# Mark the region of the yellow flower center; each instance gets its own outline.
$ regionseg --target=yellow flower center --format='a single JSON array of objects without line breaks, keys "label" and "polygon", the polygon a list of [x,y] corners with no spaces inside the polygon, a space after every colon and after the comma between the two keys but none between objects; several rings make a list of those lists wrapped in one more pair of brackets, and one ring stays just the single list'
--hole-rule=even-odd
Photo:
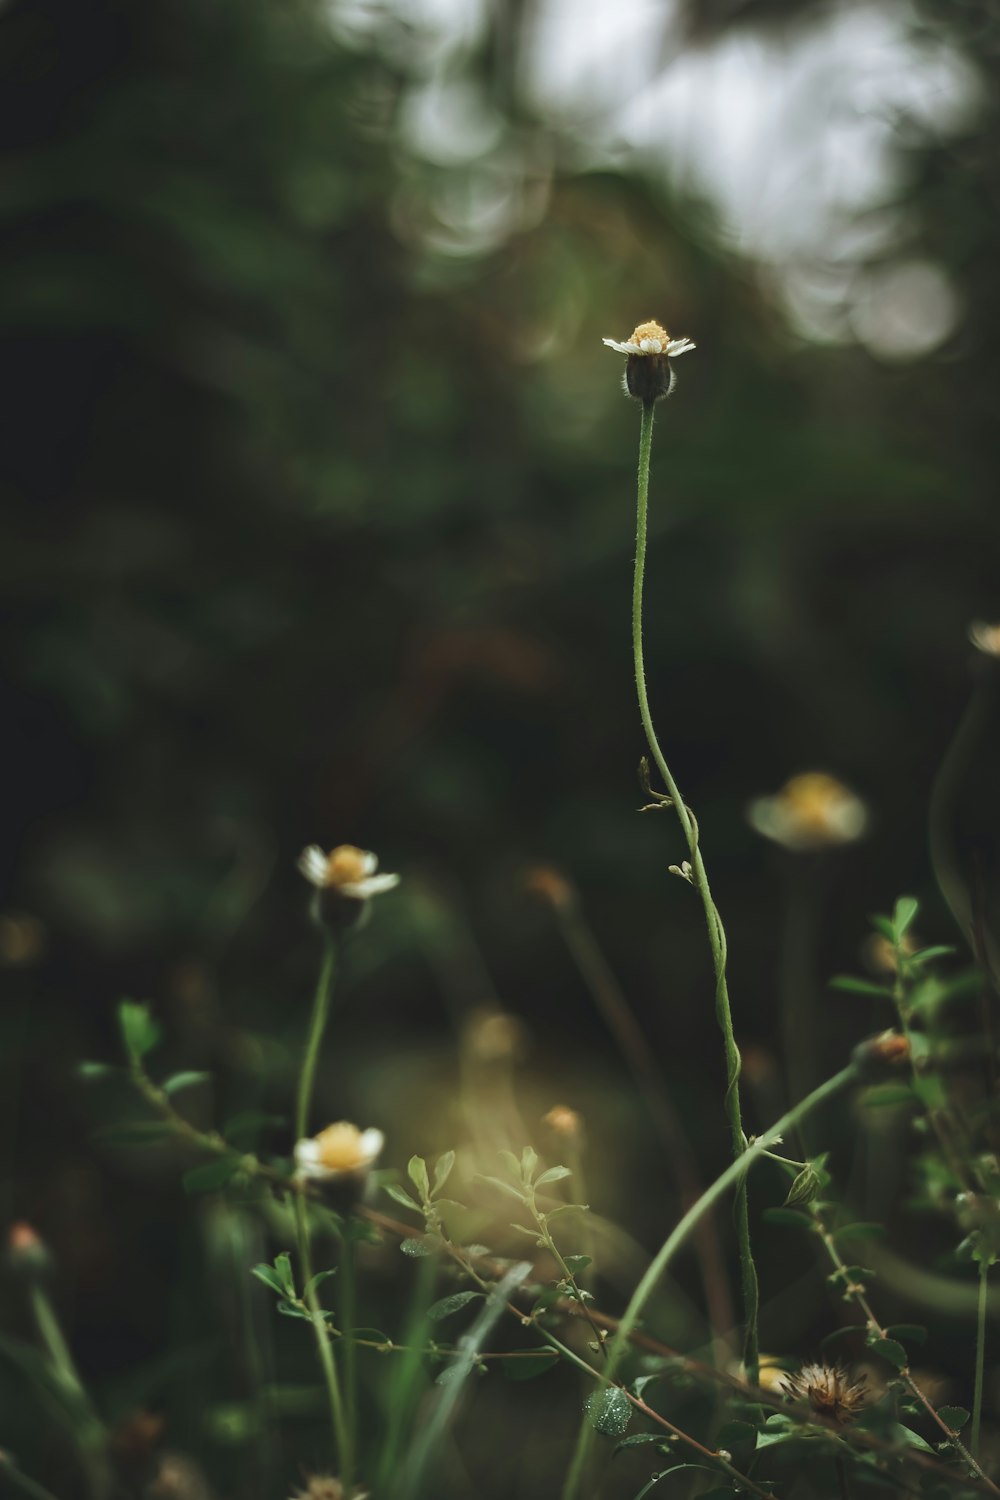
[{"label": "yellow flower center", "polygon": [[368,1164],[361,1146],[362,1132],[350,1122],[342,1121],[331,1125],[317,1135],[316,1142],[319,1148],[319,1160],[322,1166],[333,1171],[348,1172],[356,1170]]},{"label": "yellow flower center", "polygon": [[835,778],[822,773],[807,773],[791,778],[779,795],[787,812],[801,828],[821,833],[829,827],[831,816],[838,805],[843,800],[846,790]]},{"label": "yellow flower center", "polygon": [[669,336],[665,328],[655,321],[647,321],[637,326],[631,335],[628,342],[641,345],[642,341],[648,339],[659,339],[664,348],[669,340]]},{"label": "yellow flower center", "polygon": [[355,846],[343,845],[334,849],[329,855],[324,880],[325,885],[335,887],[359,882],[366,877],[366,859],[365,852]]},{"label": "yellow flower center", "polygon": [[546,1125],[556,1134],[569,1139],[573,1139],[580,1135],[582,1122],[578,1113],[567,1106],[558,1105],[550,1109],[541,1122]]}]

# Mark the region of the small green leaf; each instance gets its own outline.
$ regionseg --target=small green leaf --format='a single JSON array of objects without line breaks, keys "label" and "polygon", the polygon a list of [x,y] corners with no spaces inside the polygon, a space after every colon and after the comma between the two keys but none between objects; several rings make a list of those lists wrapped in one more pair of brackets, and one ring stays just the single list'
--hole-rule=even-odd
[{"label": "small green leaf", "polygon": [[215,1191],[226,1186],[241,1169],[242,1160],[239,1156],[223,1157],[194,1168],[183,1174],[182,1182],[186,1192],[195,1193]]},{"label": "small green leaf", "polygon": [[868,997],[877,997],[891,1002],[893,998],[892,992],[888,987],[866,979],[845,975],[841,975],[829,980],[830,987],[842,992],[853,993]]},{"label": "small green leaf", "polygon": [[500,1361],[505,1377],[511,1382],[523,1382],[534,1379],[548,1371],[558,1360],[557,1352],[546,1346],[542,1346],[537,1349],[525,1350],[521,1352],[519,1357],[509,1357]]},{"label": "small green leaf", "polygon": [[464,1290],[445,1297],[432,1304],[427,1310],[427,1317],[432,1321],[440,1321],[469,1304],[472,1301],[482,1298],[484,1294],[480,1291],[470,1290]]},{"label": "small green leaf", "polygon": [[168,1078],[161,1086],[164,1092],[171,1095],[198,1084],[211,1081],[211,1073],[204,1071],[183,1071]]},{"label": "small green leaf", "polygon": [[291,1259],[288,1252],[281,1252],[275,1257],[274,1266],[287,1296],[291,1299],[295,1297],[295,1282],[291,1264]]},{"label": "small green leaf", "polygon": [[162,1028],[152,1019],[148,1004],[124,1000],[118,1006],[118,1018],[120,1030],[127,1055],[133,1063],[138,1064],[144,1056],[154,1049],[160,1038]]},{"label": "small green leaf", "polygon": [[530,1181],[537,1165],[538,1161],[538,1157],[534,1148],[529,1145],[523,1148],[520,1165],[520,1170],[525,1182]]},{"label": "small green leaf", "polygon": [[420,1213],[422,1208],[403,1188],[395,1184],[383,1184],[383,1190],[396,1202],[412,1211]]},{"label": "small green leaf", "polygon": [[534,1184],[536,1188],[563,1179],[572,1175],[571,1169],[564,1166],[554,1166],[541,1174],[536,1180]]},{"label": "small green leaf", "polygon": [[905,1348],[896,1340],[885,1338],[876,1338],[870,1341],[867,1346],[871,1352],[886,1360],[900,1370],[904,1369],[909,1361]]},{"label": "small green leaf", "polygon": [[120,1070],[107,1063],[92,1061],[85,1061],[78,1064],[76,1068],[77,1076],[86,1081],[97,1081],[113,1075]]},{"label": "small green leaf", "polygon": [[519,1158],[512,1152],[506,1149],[501,1149],[498,1154],[506,1167],[513,1177],[520,1183],[521,1178],[521,1167]]},{"label": "small green leaf", "polygon": [[928,1335],[928,1329],[922,1325],[901,1323],[887,1326],[885,1331],[891,1337],[897,1340],[910,1342],[922,1345],[926,1342]]},{"label": "small green leaf", "polygon": [[434,1253],[434,1247],[425,1240],[413,1238],[408,1238],[401,1241],[400,1248],[401,1252],[410,1257],[415,1258],[428,1257]]},{"label": "small green leaf", "polygon": [[955,1432],[959,1431],[970,1421],[970,1412],[963,1407],[955,1405],[941,1406],[937,1411],[937,1416],[950,1429]]},{"label": "small green leaf", "polygon": [[521,1202],[525,1202],[525,1195],[521,1188],[502,1179],[484,1174],[478,1174],[480,1180],[486,1182]]},{"label": "small green leaf", "polygon": [[814,1226],[812,1216],[799,1211],[783,1207],[766,1208],[762,1215],[765,1222],[783,1227],[812,1230]]},{"label": "small green leaf", "polygon": [[288,1301],[280,1300],[276,1305],[276,1309],[278,1313],[284,1316],[303,1320],[312,1321],[312,1315],[306,1310]]},{"label": "small green leaf", "polygon": [[425,1160],[420,1155],[413,1155],[409,1161],[407,1170],[411,1181],[416,1188],[422,1202],[427,1202],[430,1195],[430,1184]]},{"label": "small green leaf", "polygon": [[433,1184],[431,1196],[436,1197],[444,1187],[454,1167],[456,1159],[456,1152],[451,1150],[442,1154],[435,1162]]},{"label": "small green leaf", "polygon": [[875,1221],[858,1221],[833,1230],[834,1239],[885,1238],[886,1232],[885,1226]]},{"label": "small green leaf", "polygon": [[625,1432],[631,1417],[631,1404],[625,1392],[620,1387],[610,1386],[589,1395],[585,1403],[585,1411],[594,1429],[607,1436],[619,1436]]},{"label": "small green leaf", "polygon": [[783,1203],[785,1207],[800,1203],[808,1203],[814,1200],[823,1188],[822,1180],[814,1165],[810,1162],[798,1173],[791,1185],[787,1196]]},{"label": "small green leaf", "polygon": [[273,1266],[261,1263],[251,1268],[251,1274],[280,1296],[285,1296],[285,1289],[281,1279]]},{"label": "small green leaf", "polygon": [[919,910],[919,904],[915,897],[909,896],[901,896],[896,903],[893,918],[893,923],[897,939],[901,939],[911,925]]},{"label": "small green leaf", "polygon": [[[308,1300],[311,1293],[315,1293],[321,1284],[338,1274],[337,1267],[333,1268],[324,1270],[314,1274],[307,1283],[303,1293],[303,1300]],[[359,1330],[352,1330],[356,1335]]]},{"label": "small green leaf", "polygon": [[916,1448],[922,1452],[933,1454],[933,1448],[924,1438],[901,1423],[893,1422],[888,1425],[885,1435],[892,1441],[905,1444]]},{"label": "small green leaf", "polygon": [[625,1438],[615,1446],[612,1456],[616,1456],[623,1450],[653,1443],[664,1443],[664,1436],[653,1432],[640,1432],[629,1436]]},{"label": "small green leaf", "polygon": [[574,1255],[565,1255],[564,1262],[571,1274],[575,1277],[580,1271],[584,1270],[592,1264],[592,1258],[584,1254],[578,1254]]}]

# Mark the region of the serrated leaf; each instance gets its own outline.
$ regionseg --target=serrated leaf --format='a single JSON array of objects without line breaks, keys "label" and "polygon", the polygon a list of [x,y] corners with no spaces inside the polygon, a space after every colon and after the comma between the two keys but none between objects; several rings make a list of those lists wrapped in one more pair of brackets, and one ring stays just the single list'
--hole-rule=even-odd
[{"label": "serrated leaf", "polygon": [[429,1198],[430,1192],[430,1185],[425,1159],[415,1154],[410,1159],[407,1166],[408,1176],[416,1189],[422,1202],[426,1202]]},{"label": "serrated leaf", "polygon": [[421,1213],[421,1207],[405,1189],[395,1184],[383,1184],[383,1191],[396,1202],[414,1212]]},{"label": "serrated leaf", "polygon": [[571,1169],[564,1166],[555,1166],[543,1172],[536,1180],[534,1184],[536,1188],[561,1180],[572,1175]]},{"label": "serrated leaf", "polygon": [[399,1247],[402,1253],[413,1258],[420,1258],[429,1256],[434,1253],[434,1247],[428,1244],[425,1240],[413,1238],[402,1239]]},{"label": "serrated leaf", "polygon": [[189,1193],[211,1192],[223,1188],[239,1173],[243,1161],[238,1155],[219,1159],[194,1168],[183,1174],[182,1181],[185,1191]]},{"label": "serrated leaf", "polygon": [[610,1386],[591,1394],[587,1399],[584,1408],[592,1426],[596,1431],[609,1436],[619,1436],[625,1432],[631,1417],[632,1408],[626,1393],[618,1387]]},{"label": "serrated leaf", "polygon": [[444,1187],[454,1167],[456,1159],[456,1152],[451,1150],[442,1154],[435,1162],[433,1184],[431,1196],[436,1197]]},{"label": "serrated leaf", "polygon": [[955,1405],[948,1405],[938,1408],[937,1415],[949,1429],[956,1432],[960,1431],[970,1420],[970,1413],[966,1408]]},{"label": "serrated leaf", "polygon": [[905,1348],[896,1340],[885,1338],[876,1338],[866,1343],[870,1352],[884,1359],[899,1370],[904,1369],[909,1361]]},{"label": "serrated leaf", "polygon": [[901,939],[912,923],[919,910],[919,904],[915,897],[909,896],[901,896],[896,903],[893,916],[893,923],[897,937]]},{"label": "serrated leaf", "polygon": [[426,1316],[432,1321],[439,1321],[466,1306],[473,1301],[482,1298],[484,1294],[480,1291],[474,1290],[463,1290],[445,1297],[432,1304],[427,1310]]},{"label": "serrated leaf", "polygon": [[204,1071],[184,1071],[173,1075],[163,1082],[161,1086],[164,1092],[171,1095],[198,1084],[211,1081],[211,1073]]},{"label": "serrated leaf", "polygon": [[123,999],[118,1005],[118,1021],[126,1053],[132,1062],[138,1064],[142,1058],[154,1049],[161,1037],[161,1027],[153,1019],[147,1004]]},{"label": "serrated leaf", "polygon": [[509,1357],[500,1361],[505,1377],[511,1382],[523,1382],[534,1379],[550,1370],[558,1360],[557,1352],[546,1346],[542,1346],[538,1349],[521,1351],[520,1357]]}]

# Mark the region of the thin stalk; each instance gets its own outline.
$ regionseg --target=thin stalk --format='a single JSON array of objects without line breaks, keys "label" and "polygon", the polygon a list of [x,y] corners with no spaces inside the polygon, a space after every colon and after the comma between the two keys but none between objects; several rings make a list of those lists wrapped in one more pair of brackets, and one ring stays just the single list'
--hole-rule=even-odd
[{"label": "thin stalk", "polygon": [[76,1434],[79,1445],[81,1462],[85,1470],[91,1493],[96,1497],[105,1495],[109,1487],[109,1478],[104,1451],[106,1440],[105,1429],[89,1398],[61,1329],[57,1316],[44,1286],[36,1279],[29,1290],[32,1311],[50,1363],[63,1388],[72,1395],[78,1418]]},{"label": "thin stalk", "polygon": [[971,1452],[978,1461],[980,1451],[980,1441],[984,1383],[986,1327],[989,1263],[984,1259],[979,1262],[979,1291],[977,1313],[977,1329],[975,1375],[971,1438]]},{"label": "thin stalk", "polygon": [[[741,1154],[708,1188],[683,1216],[663,1244],[636,1288],[619,1322],[616,1334],[609,1346],[606,1364],[600,1373],[604,1384],[611,1383],[639,1317],[670,1263],[703,1217],[731,1187],[740,1185],[753,1162],[764,1156],[779,1139],[813,1111],[853,1083],[857,1077],[854,1067],[848,1066],[813,1092],[779,1119],[773,1126],[749,1143]],[[593,1439],[593,1428],[585,1420],[580,1429],[572,1462],[563,1491],[563,1500],[575,1500]]]},{"label": "thin stalk", "polygon": [[[350,1492],[353,1476],[353,1434],[345,1407],[326,1321],[314,1287],[308,1206],[304,1196],[300,1194],[296,1196],[295,1211],[298,1247],[305,1299],[311,1316],[320,1362],[328,1394],[331,1420],[336,1443],[340,1477],[346,1493]],[[296,1098],[296,1139],[303,1139],[307,1133],[316,1069],[331,1005],[336,952],[329,932],[324,932],[324,949]]]},{"label": "thin stalk", "polygon": [[[700,849],[697,826],[682,797],[657,740],[646,690],[642,635],[642,609],[647,537],[648,486],[654,411],[653,402],[643,402],[638,469],[636,547],[632,610],[632,631],[635,674],[640,714],[649,748],[677,815],[690,853],[691,881],[700,895],[704,909],[716,980],[715,995],[716,1013],[723,1036],[726,1068],[725,1107],[730,1129],[733,1156],[738,1159],[746,1150],[739,1093],[740,1055],[734,1035],[726,972],[726,940],[721,918],[715,904]],[[739,1188],[736,1201],[736,1222],[744,1316],[744,1364],[749,1384],[757,1384],[759,1365],[758,1317],[759,1313],[759,1288],[750,1239],[747,1191],[744,1179]]]},{"label": "thin stalk", "polygon": [[356,1282],[355,1243],[350,1234],[348,1225],[348,1231],[341,1240],[339,1260],[339,1321],[344,1353],[344,1378],[346,1415],[349,1428],[352,1434],[358,1432],[358,1405],[357,1346],[353,1338],[353,1330],[356,1325]]}]

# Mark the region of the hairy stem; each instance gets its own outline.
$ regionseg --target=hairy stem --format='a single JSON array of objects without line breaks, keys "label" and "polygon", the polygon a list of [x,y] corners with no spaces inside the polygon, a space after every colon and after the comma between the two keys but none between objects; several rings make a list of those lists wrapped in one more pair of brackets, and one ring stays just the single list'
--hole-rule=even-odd
[{"label": "hairy stem", "polygon": [[[690,853],[691,881],[700,895],[705,915],[714,968],[716,1013],[723,1036],[726,1068],[725,1104],[734,1158],[741,1157],[746,1147],[739,1094],[740,1056],[734,1035],[726,971],[726,938],[719,913],[715,905],[699,843],[697,824],[685,804],[659,744],[652,721],[645,678],[642,632],[642,611],[646,552],[649,472],[654,412],[652,402],[643,405],[638,468],[636,549],[632,609],[632,631],[635,674],[640,714],[649,748],[677,815]],[[748,1382],[756,1385],[759,1362],[758,1324],[759,1288],[750,1240],[747,1192],[744,1180],[737,1193],[736,1218],[744,1318],[744,1361]]]}]

